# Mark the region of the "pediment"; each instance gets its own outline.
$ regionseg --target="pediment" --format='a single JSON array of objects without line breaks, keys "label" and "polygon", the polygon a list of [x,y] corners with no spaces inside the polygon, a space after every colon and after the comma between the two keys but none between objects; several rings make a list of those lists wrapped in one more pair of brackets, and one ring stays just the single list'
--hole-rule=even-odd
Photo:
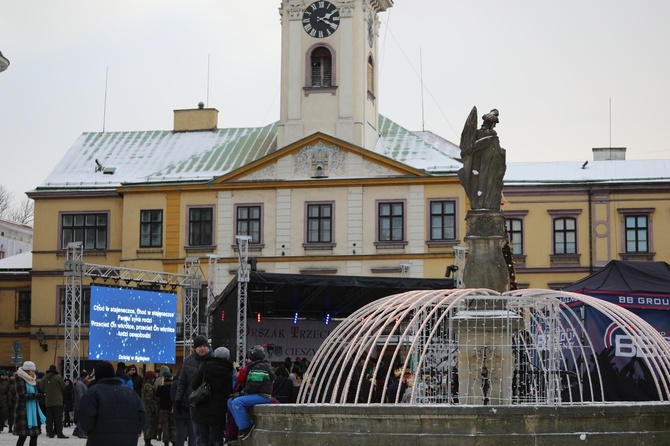
[{"label": "pediment", "polygon": [[250,164],[217,179],[214,183],[233,182],[301,181],[311,180],[405,177],[426,176],[426,173],[389,158],[321,133],[316,133],[283,148]]}]

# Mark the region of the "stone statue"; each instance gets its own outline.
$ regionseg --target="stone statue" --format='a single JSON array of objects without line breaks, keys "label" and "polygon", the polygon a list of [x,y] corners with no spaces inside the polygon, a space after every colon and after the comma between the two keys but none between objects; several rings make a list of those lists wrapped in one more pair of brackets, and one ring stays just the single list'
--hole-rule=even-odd
[{"label": "stone statue", "polygon": [[[506,241],[505,230],[505,217],[500,209],[504,174],[506,170],[506,151],[501,148],[497,134],[494,128],[499,121],[499,112],[495,109],[481,117],[483,121],[481,128],[477,130],[477,110],[474,106],[465,123],[460,142],[462,167],[458,173],[459,180],[470,202],[471,209],[466,214],[467,228],[465,240],[469,248],[466,262],[463,273],[463,283],[466,288],[486,288],[502,292],[509,290],[509,275],[502,249]],[[487,303],[474,301],[475,305]]]},{"label": "stone statue", "polygon": [[494,128],[499,121],[499,112],[495,109],[482,116],[483,122],[481,128],[477,130],[477,110],[474,106],[467,119],[462,133],[460,142],[462,167],[458,173],[459,180],[464,189],[470,201],[471,209],[490,209],[499,210],[502,196],[503,179],[506,169],[506,151],[501,148],[497,134]]}]

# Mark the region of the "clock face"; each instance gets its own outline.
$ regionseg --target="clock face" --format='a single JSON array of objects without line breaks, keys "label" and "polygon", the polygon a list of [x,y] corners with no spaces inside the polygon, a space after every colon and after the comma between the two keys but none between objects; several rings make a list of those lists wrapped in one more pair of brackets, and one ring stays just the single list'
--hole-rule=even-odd
[{"label": "clock face", "polygon": [[316,1],[307,7],[303,14],[303,29],[311,36],[317,38],[324,38],[333,34],[338,28],[340,19],[339,12],[335,6],[328,1]]}]

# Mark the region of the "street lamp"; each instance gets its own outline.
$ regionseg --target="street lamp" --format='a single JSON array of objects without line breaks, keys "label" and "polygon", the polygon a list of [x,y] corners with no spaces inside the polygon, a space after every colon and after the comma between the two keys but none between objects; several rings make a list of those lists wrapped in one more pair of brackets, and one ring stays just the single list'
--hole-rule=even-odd
[{"label": "street lamp", "polygon": [[48,346],[49,345],[44,342],[45,338],[45,334],[42,329],[43,328],[39,327],[37,332],[36,333],[36,337],[40,346],[44,352],[48,351]]}]

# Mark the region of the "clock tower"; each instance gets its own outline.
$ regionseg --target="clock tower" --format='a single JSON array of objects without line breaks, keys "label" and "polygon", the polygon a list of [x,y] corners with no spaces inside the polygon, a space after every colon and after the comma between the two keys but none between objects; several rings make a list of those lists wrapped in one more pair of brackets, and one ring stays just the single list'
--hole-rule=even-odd
[{"label": "clock tower", "polygon": [[385,11],[393,5],[393,0],[333,0],[329,1],[297,0],[283,0],[280,8],[282,28],[281,99],[278,147],[283,147],[317,132],[321,132],[368,149],[374,148],[378,138],[378,69],[377,48],[379,24],[378,13]]}]

